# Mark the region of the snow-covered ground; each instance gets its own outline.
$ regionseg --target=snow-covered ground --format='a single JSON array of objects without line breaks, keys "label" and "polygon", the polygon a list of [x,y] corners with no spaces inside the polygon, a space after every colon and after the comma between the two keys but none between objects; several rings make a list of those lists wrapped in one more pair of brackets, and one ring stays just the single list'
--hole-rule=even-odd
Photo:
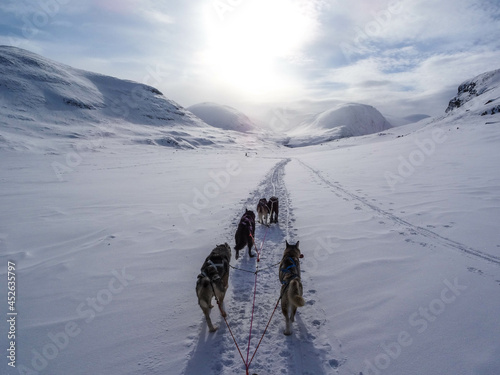
[{"label": "snow-covered ground", "polygon": [[[4,280],[8,260],[17,263],[17,370],[27,369],[49,374],[242,374],[246,369],[216,308],[211,312],[220,328],[215,334],[209,334],[194,294],[194,282],[205,257],[216,244],[226,242],[232,244],[237,222],[245,207],[254,208],[259,197],[277,193],[281,201],[280,224],[256,229],[256,242],[262,249],[261,269],[280,261],[285,239],[300,242],[304,257],[302,267],[306,306],[300,310],[292,337],[283,336],[284,321],[278,309],[249,370],[259,373],[324,374],[496,374],[500,368],[498,312],[500,308],[500,239],[497,228],[500,211],[500,182],[497,159],[500,137],[498,126],[463,121],[415,130],[400,127],[386,134],[338,141],[327,146],[293,150],[260,150],[255,158],[245,157],[243,151],[180,151],[142,146],[127,146],[80,154],[81,163],[58,179],[52,164],[64,161],[66,156],[2,152],[1,237]],[[232,269],[227,300],[228,320],[246,359],[254,274]],[[250,347],[251,357],[279,293],[277,266],[259,272],[253,338]],[[249,270],[255,270],[256,261],[245,256],[231,264]],[[17,373],[3,364],[6,373]]]},{"label": "snow-covered ground", "polygon": [[[141,126],[107,116],[104,130],[119,122],[120,137],[99,137],[99,147],[79,147],[96,139],[45,136],[33,127],[25,133],[18,109],[3,105],[0,176],[0,263],[0,295],[4,313],[1,328],[3,355],[1,374],[116,374],[223,375],[244,374],[249,361],[249,374],[427,375],[458,374],[497,375],[500,371],[500,297],[500,175],[498,168],[500,133],[498,107],[499,89],[496,85],[477,95],[473,93],[444,117],[389,129],[381,133],[341,139],[319,145],[289,149],[250,136],[228,134],[204,124],[184,125],[186,133],[215,137],[213,143],[188,149],[161,146],[157,143],[123,141],[136,139]],[[241,351],[241,357],[215,305],[211,315],[218,332],[209,333],[195,294],[195,281],[204,259],[216,245],[227,241],[233,248],[237,223],[245,208],[254,209],[259,198],[275,195],[280,198],[280,222],[269,227],[257,224],[255,239],[261,262],[245,254],[233,261],[226,300],[227,320]],[[279,296],[278,265],[286,242],[300,241],[305,305],[299,309],[292,336],[283,336],[284,320],[278,307],[256,354],[255,350]],[[16,309],[15,325],[8,322],[8,262],[15,263]],[[10,367],[8,331],[15,332],[15,368]],[[81,121],[82,107],[61,107]],[[175,132],[171,126],[143,132]],[[256,279],[254,320],[251,324]]]}]

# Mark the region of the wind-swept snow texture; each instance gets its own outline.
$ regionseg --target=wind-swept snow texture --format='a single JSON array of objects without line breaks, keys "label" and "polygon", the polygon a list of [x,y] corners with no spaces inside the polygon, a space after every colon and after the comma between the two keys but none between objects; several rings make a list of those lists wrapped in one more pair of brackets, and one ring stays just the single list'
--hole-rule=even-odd
[{"label": "wind-swept snow texture", "polygon": [[[56,69],[49,64],[43,85],[39,66],[30,91],[19,91],[24,104],[11,97],[17,86],[2,74],[0,173],[0,280],[0,293],[4,314],[0,324],[4,352],[0,373],[10,375],[26,374],[193,375],[245,374],[248,361],[250,374],[379,375],[465,374],[496,375],[500,372],[500,297],[500,175],[498,167],[500,148],[499,113],[482,114],[497,106],[498,86],[496,82],[444,116],[385,130],[375,134],[340,139],[320,145],[294,149],[264,143],[250,134],[228,135],[193,118],[191,123],[161,126],[158,119],[144,125],[110,115],[101,87],[88,94],[99,79],[64,67]],[[259,199],[273,195],[280,197],[279,223],[269,227],[257,224],[255,239],[261,262],[243,252],[239,260],[233,258],[225,304],[228,322],[241,350],[241,357],[215,304],[210,314],[218,332],[210,334],[196,297],[195,283],[204,259],[217,244],[227,242],[233,247],[237,222],[246,208],[255,210]],[[255,350],[279,297],[278,265],[287,241],[300,241],[302,279],[306,304],[298,310],[291,337],[283,334],[285,323],[279,306],[254,357]],[[191,137],[207,130],[214,144],[184,151],[131,140],[158,134],[154,129],[180,132],[179,127]],[[7,262],[16,264],[16,305],[14,367],[8,365],[7,350],[11,345],[7,335],[12,326],[7,320]],[[69,131],[82,133],[103,122],[115,129],[116,136],[102,137],[100,147],[81,147],[92,138],[67,136]],[[83,96],[70,96],[61,83],[62,72],[71,72],[70,85],[88,86]],[[28,62],[14,77],[20,86],[30,84]],[[3,50],[3,67],[24,55]],[[60,100],[67,97],[96,109],[81,107]],[[168,100],[152,92],[152,102],[164,103]],[[257,269],[254,322],[251,318]],[[45,107],[56,103],[58,109],[49,112]]]}]

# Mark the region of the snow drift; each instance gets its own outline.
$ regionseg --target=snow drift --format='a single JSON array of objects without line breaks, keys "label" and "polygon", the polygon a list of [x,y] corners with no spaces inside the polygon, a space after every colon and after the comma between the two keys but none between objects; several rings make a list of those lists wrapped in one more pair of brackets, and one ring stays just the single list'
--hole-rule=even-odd
[{"label": "snow drift", "polygon": [[391,125],[379,111],[373,107],[368,105],[356,103],[347,103],[338,105],[315,116],[313,122],[304,123],[287,134],[290,138],[286,145],[291,146],[303,146],[317,144],[342,138],[372,134],[386,130],[392,127]]},{"label": "snow drift", "polygon": [[256,127],[246,115],[234,108],[226,105],[222,105],[215,103],[205,102],[190,106],[187,109],[208,124],[217,128],[225,130],[232,130],[242,132],[248,132],[254,129]]}]

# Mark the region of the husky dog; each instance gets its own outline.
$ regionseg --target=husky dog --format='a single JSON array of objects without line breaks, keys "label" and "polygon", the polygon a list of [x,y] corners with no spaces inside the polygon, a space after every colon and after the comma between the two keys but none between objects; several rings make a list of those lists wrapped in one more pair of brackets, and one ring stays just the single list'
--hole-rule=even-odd
[{"label": "husky dog", "polygon": [[241,218],[235,235],[235,242],[236,244],[234,248],[236,251],[235,259],[239,259],[239,251],[245,247],[245,245],[248,246],[248,253],[250,257],[254,257],[251,251],[254,242],[255,226],[255,212],[246,209],[245,212]]},{"label": "husky dog", "polygon": [[279,268],[279,279],[282,284],[281,291],[281,304],[282,312],[285,317],[286,323],[286,327],[284,331],[284,335],[292,335],[291,322],[294,322],[295,315],[297,308],[306,305],[303,296],[302,298],[303,289],[300,277],[300,265],[299,258],[303,257],[301,254],[299,247],[299,241],[294,245],[290,245],[286,240],[286,247]]},{"label": "husky dog", "polygon": [[267,203],[269,209],[270,215],[270,223],[278,223],[279,206],[279,202],[277,197],[276,196],[272,196]]},{"label": "husky dog", "polygon": [[261,198],[258,203],[257,207],[257,211],[259,220],[259,223],[267,225],[268,223],[268,216],[270,211],[269,210],[268,203],[266,199],[267,198]]},{"label": "husky dog", "polygon": [[226,243],[222,245],[217,245],[206,259],[201,269],[201,272],[198,276],[196,284],[196,293],[198,298],[198,302],[205,316],[208,327],[210,332],[215,332],[217,328],[213,326],[210,316],[210,310],[213,306],[211,302],[214,295],[218,301],[222,317],[226,317],[226,314],[223,303],[226,291],[228,287],[229,270],[229,266],[231,258],[231,247]]}]

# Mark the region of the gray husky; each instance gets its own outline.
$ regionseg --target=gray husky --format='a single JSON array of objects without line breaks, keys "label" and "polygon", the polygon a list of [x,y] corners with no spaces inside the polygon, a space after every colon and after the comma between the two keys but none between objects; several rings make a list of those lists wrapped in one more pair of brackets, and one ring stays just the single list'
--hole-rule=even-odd
[{"label": "gray husky", "polygon": [[291,327],[291,323],[294,322],[297,307],[301,307],[305,305],[304,297],[302,297],[303,291],[300,275],[300,263],[299,259],[303,257],[299,248],[299,241],[294,245],[290,245],[286,240],[286,247],[279,268],[279,279],[282,284],[281,291],[281,304],[282,312],[285,317],[286,323],[286,327],[284,331],[284,335],[291,335],[292,331]]},{"label": "gray husky", "polygon": [[276,196],[272,196],[267,203],[269,209],[270,215],[270,223],[278,223],[279,205],[279,201],[277,197]]},{"label": "gray husky", "polygon": [[226,291],[228,287],[229,271],[229,266],[231,258],[231,247],[226,243],[216,247],[206,259],[202,267],[196,283],[196,293],[198,298],[198,302],[205,316],[208,327],[210,332],[214,332],[218,329],[213,326],[210,316],[210,309],[213,307],[211,299],[215,296],[220,306],[221,315],[226,318],[226,314],[223,303]]},{"label": "gray husky", "polygon": [[268,216],[270,212],[268,205],[268,202],[266,198],[261,198],[258,203],[257,207],[258,219],[259,223],[266,225],[268,225]]}]

